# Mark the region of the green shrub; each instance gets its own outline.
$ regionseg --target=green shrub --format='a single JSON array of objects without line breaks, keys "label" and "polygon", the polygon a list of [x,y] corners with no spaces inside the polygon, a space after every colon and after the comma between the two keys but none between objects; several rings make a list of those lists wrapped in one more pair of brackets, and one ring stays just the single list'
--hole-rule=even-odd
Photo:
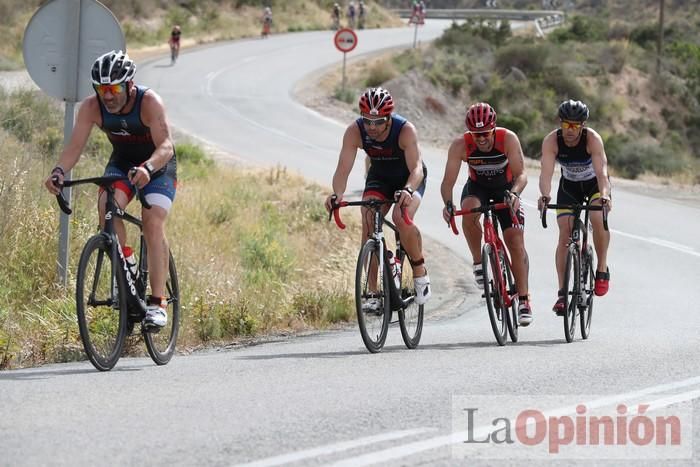
[{"label": "green shrub", "polygon": [[552,41],[561,43],[569,41],[586,42],[591,42],[606,41],[608,36],[608,24],[605,19],[590,16],[576,15],[571,18],[568,28],[558,28],[551,32],[547,37]]},{"label": "green shrub", "polygon": [[398,75],[398,72],[390,61],[376,62],[368,71],[368,74],[364,84],[368,87],[377,87],[394,78]]},{"label": "green shrub", "polygon": [[513,67],[517,68],[526,74],[528,77],[542,73],[547,63],[547,58],[549,54],[549,45],[545,44],[512,43],[500,48],[496,52],[495,65],[497,70],[503,74],[510,72]]},{"label": "green shrub", "polygon": [[517,116],[500,113],[497,118],[498,125],[509,129],[519,135],[523,133],[527,126],[526,122]]}]

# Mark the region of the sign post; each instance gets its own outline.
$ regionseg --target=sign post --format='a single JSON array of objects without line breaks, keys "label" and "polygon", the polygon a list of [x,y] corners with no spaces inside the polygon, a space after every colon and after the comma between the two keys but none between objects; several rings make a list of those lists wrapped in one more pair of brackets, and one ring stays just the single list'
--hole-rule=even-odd
[{"label": "sign post", "polygon": [[[75,103],[84,99],[93,91],[90,74],[92,64],[97,57],[111,50],[125,50],[125,39],[119,23],[110,10],[96,0],[50,0],[34,13],[25,30],[23,41],[23,57],[29,75],[40,88],[49,95],[65,101],[64,134],[64,147],[69,141],[73,131]],[[69,224],[67,215],[61,212],[58,260],[58,275],[63,286],[67,286],[68,253],[69,245]],[[70,189],[63,192],[69,203],[71,199]],[[66,172],[66,179],[70,179],[70,172]]]},{"label": "sign post", "polygon": [[357,45],[358,39],[356,34],[351,28],[343,28],[338,30],[334,36],[334,43],[337,49],[343,53],[342,83],[342,92],[345,92],[346,80],[346,54],[354,49]]}]

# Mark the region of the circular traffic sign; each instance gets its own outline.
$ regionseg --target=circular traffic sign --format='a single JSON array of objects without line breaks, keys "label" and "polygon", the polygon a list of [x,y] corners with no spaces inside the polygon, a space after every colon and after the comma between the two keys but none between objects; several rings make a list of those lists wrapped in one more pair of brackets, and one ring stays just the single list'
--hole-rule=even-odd
[{"label": "circular traffic sign", "polygon": [[110,10],[96,0],[49,0],[33,16],[26,27],[23,40],[23,53],[25,65],[30,76],[43,91],[52,96],[68,102],[76,102],[85,98],[93,91],[90,72],[95,59],[110,50],[125,50],[125,39],[119,23]]},{"label": "circular traffic sign", "polygon": [[352,29],[348,28],[342,28],[335,33],[334,39],[334,43],[337,49],[345,53],[352,51],[357,45],[358,39],[356,33]]}]

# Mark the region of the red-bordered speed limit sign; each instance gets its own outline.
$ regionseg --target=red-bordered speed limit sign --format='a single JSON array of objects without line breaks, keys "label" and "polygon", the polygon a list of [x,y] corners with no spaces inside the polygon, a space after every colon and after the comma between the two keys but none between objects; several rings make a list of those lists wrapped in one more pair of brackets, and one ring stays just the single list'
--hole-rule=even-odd
[{"label": "red-bordered speed limit sign", "polygon": [[335,33],[334,39],[334,43],[337,49],[342,52],[346,53],[352,51],[357,45],[358,39],[356,33],[352,29],[346,28],[342,28]]}]

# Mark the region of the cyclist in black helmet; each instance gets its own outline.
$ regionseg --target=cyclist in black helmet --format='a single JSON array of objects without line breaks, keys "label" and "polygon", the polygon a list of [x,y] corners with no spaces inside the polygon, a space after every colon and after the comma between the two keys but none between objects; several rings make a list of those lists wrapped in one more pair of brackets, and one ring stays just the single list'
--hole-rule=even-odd
[{"label": "cyclist in black helmet", "polygon": [[[606,205],[609,211],[612,207],[611,190],[607,168],[607,159],[602,139],[598,133],[585,125],[590,115],[586,104],[578,100],[566,100],[559,105],[558,114],[561,128],[551,131],[544,139],[542,146],[541,171],[539,183],[541,195],[539,209],[550,200],[551,182],[556,160],[561,166],[561,175],[556,204],[580,204],[587,195],[592,205]],[[598,261],[594,291],[599,297],[608,292],[610,275],[607,265],[607,252],[611,234],[603,228],[602,212],[593,210],[590,214],[593,231],[593,239]],[[567,244],[572,229],[571,211],[557,209],[557,221],[559,228],[559,239],[555,255],[559,286],[558,298],[552,310],[559,315],[564,314],[565,300],[562,294]]]},{"label": "cyclist in black helmet", "polygon": [[[64,147],[58,162],[45,181],[46,188],[53,194],[58,194],[64,175],[76,165],[85,146],[93,126],[100,128],[107,136],[113,148],[111,157],[104,172],[104,176],[128,176],[128,180],[114,183],[116,202],[123,210],[134,195],[134,185],[140,189],[153,208],[142,210],[143,231],[147,246],[151,291],[148,301],[144,327],[162,328],[167,322],[165,295],[165,285],[168,265],[169,249],[165,235],[165,224],[175,196],[176,186],[176,163],[175,152],[163,103],[159,95],[149,88],[134,84],[133,79],[136,69],[134,62],[123,51],[111,51],[97,58],[92,67],[92,82],[95,94],[82,101],[70,142]],[[122,219],[114,218],[115,227],[124,255],[128,259],[131,255],[131,249],[126,244],[126,232]],[[98,198],[99,220],[104,220],[106,196],[101,191]]]}]

